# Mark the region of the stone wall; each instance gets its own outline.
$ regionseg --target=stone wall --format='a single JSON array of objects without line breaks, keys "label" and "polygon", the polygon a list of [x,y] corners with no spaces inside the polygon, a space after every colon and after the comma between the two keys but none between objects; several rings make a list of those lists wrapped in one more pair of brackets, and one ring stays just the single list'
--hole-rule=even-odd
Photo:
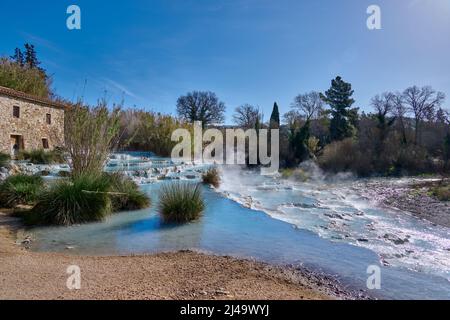
[{"label": "stone wall", "polygon": [[[0,152],[11,153],[12,146],[11,135],[18,135],[22,137],[24,150],[28,150],[43,149],[43,143],[42,139],[47,139],[49,144],[49,150],[57,146],[62,146],[64,143],[64,111],[62,108],[54,107],[36,102],[32,102],[22,99],[8,96],[0,93]],[[13,109],[14,105],[20,107],[20,117],[16,119],[13,115]],[[47,124],[46,115],[51,114],[51,124]]]}]

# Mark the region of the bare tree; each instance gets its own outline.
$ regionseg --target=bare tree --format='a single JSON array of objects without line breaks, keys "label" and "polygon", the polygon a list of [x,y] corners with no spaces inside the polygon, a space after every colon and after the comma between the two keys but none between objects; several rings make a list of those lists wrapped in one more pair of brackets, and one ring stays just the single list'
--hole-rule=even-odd
[{"label": "bare tree", "polygon": [[392,114],[395,118],[399,125],[402,137],[402,142],[403,144],[407,144],[408,140],[407,141],[406,126],[406,118],[408,114],[408,109],[405,105],[403,97],[404,96],[400,93],[396,93],[393,99],[394,107],[392,111]]},{"label": "bare tree", "polygon": [[386,92],[380,95],[376,95],[373,99],[372,97],[371,103],[372,107],[376,110],[378,115],[385,117],[393,111],[395,106],[395,94],[390,92]]},{"label": "bare tree", "polygon": [[304,117],[300,114],[298,110],[290,110],[283,115],[283,122],[287,125],[289,129],[294,129],[299,128]]},{"label": "bare tree", "polygon": [[404,103],[408,106],[409,111],[413,112],[415,124],[415,138],[414,143],[417,144],[420,142],[420,135],[421,123],[424,119],[429,118],[431,114],[434,114],[435,110],[442,104],[445,99],[445,94],[441,92],[437,92],[429,86],[427,86],[420,88],[416,86],[413,86],[406,89],[403,93],[403,99]]},{"label": "bare tree", "polygon": [[299,95],[295,97],[294,102],[292,105],[292,108],[297,109],[305,115],[306,121],[308,121],[318,116],[322,112],[323,108],[323,101],[321,98],[320,93],[312,91],[308,93]]},{"label": "bare tree", "polygon": [[180,97],[177,102],[177,114],[183,119],[192,122],[197,121],[201,121],[203,127],[213,124],[218,124],[223,123],[224,120],[225,104],[219,100],[215,93],[211,92],[204,92],[194,91]]},{"label": "bare tree", "polygon": [[371,101],[372,106],[376,111],[375,115],[377,123],[378,140],[374,142],[376,147],[375,147],[378,155],[382,152],[383,146],[386,139],[391,128],[395,121],[396,117],[394,116],[389,117],[393,112],[395,107],[396,95],[390,92],[386,92],[380,95],[376,95]]},{"label": "bare tree", "polygon": [[259,109],[259,107],[253,106],[249,104],[245,104],[241,106],[240,106],[235,109],[235,114],[233,115],[233,119],[234,121],[237,125],[246,129],[251,128],[255,128],[255,127],[258,122],[262,124],[262,115]]}]

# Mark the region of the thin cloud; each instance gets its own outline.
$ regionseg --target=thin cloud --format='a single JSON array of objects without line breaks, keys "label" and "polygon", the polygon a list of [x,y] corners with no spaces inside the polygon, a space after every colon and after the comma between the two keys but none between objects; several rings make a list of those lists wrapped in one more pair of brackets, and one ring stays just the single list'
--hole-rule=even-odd
[{"label": "thin cloud", "polygon": [[21,32],[25,39],[33,44],[40,46],[57,53],[64,53],[64,50],[59,47],[55,44],[49,40],[29,33],[23,32]]},{"label": "thin cloud", "polygon": [[111,79],[105,78],[102,79],[110,85],[110,86],[119,91],[127,95],[136,99],[139,99],[139,97],[135,94],[129,90],[123,85]]}]

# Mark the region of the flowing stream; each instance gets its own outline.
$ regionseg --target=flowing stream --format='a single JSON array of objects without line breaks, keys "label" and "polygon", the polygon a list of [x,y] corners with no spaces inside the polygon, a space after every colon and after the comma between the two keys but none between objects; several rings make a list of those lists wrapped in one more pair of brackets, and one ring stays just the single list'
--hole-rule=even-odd
[{"label": "flowing stream", "polygon": [[[187,249],[216,254],[255,259],[275,264],[288,265],[303,265],[315,270],[337,277],[342,283],[352,289],[365,291],[374,297],[401,299],[413,298],[430,299],[450,299],[450,234],[448,228],[440,227],[414,217],[406,212],[380,207],[374,196],[365,190],[366,181],[351,179],[324,180],[318,172],[313,172],[312,178],[305,182],[292,181],[274,177],[261,176],[255,171],[246,171],[228,168],[223,170],[223,182],[218,191],[204,187],[206,210],[200,220],[184,225],[166,225],[160,219],[157,212],[159,187],[164,183],[171,183],[171,180],[142,184],[142,188],[151,196],[153,205],[150,209],[116,214],[104,222],[68,227],[44,227],[27,230],[33,237],[32,249],[38,251],[56,251],[76,254],[105,255],[151,253]],[[369,290],[365,286],[368,277],[367,268],[372,265],[381,267],[381,290]],[[197,182],[199,171],[189,166],[189,179]],[[406,181],[378,179],[377,183],[403,183]]]}]

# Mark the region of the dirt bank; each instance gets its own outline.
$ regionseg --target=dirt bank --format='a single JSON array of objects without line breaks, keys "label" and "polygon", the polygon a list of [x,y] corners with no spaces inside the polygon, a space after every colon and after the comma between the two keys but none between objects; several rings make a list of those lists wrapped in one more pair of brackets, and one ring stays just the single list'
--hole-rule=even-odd
[{"label": "dirt bank", "polygon": [[[168,253],[143,256],[121,256],[105,257],[75,256],[52,253],[39,253],[29,252],[14,240],[16,221],[5,214],[0,214],[0,299],[322,299],[351,298],[351,295],[343,291],[332,281],[304,270],[275,267],[252,261],[187,252]],[[80,266],[81,273],[81,290],[69,290],[66,284],[68,277],[67,268],[72,265]]]}]

